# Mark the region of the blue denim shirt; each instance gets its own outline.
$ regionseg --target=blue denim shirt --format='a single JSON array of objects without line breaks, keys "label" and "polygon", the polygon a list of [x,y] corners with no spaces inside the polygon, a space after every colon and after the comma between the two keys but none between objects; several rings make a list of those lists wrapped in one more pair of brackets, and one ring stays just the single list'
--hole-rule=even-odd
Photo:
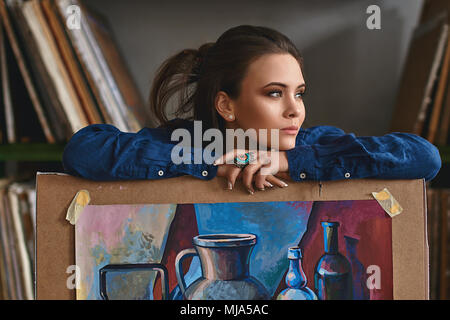
[{"label": "blue denim shirt", "polygon": [[[422,137],[407,133],[392,133],[381,136],[356,136],[352,133],[347,134],[341,129],[331,126],[316,126],[306,129],[301,128],[296,138],[296,147],[287,151],[290,177],[295,181],[312,180],[331,180],[369,178],[390,179],[411,179],[424,178],[427,182],[436,176],[442,165],[438,149]],[[108,124],[95,124],[83,128],[74,134],[66,146],[63,155],[63,167],[68,174],[94,180],[157,179],[190,175],[206,180],[214,178],[217,173],[217,167],[207,163],[197,164],[174,164],[171,160],[171,150],[179,141],[171,141],[170,129],[164,128],[144,128],[136,133],[125,133]],[[183,125],[193,135],[193,122],[185,121]]]}]

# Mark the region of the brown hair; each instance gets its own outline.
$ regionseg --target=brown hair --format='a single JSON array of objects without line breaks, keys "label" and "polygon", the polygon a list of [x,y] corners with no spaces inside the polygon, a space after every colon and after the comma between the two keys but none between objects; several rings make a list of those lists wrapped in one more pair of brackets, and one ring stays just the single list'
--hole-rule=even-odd
[{"label": "brown hair", "polygon": [[241,25],[228,30],[221,35],[216,42],[203,44],[198,50],[192,49],[186,49],[167,59],[158,70],[150,92],[150,109],[162,126],[169,126],[166,107],[169,100],[175,93],[179,92],[179,104],[175,112],[175,116],[180,117],[190,112],[194,113],[188,120],[201,120],[203,129],[214,128],[224,129],[224,121],[215,108],[215,99],[218,91],[224,91],[233,99],[239,97],[241,84],[249,65],[255,60],[265,54],[280,53],[289,53],[297,60],[303,71],[303,60],[297,48],[286,36],[275,30],[266,27],[245,25]]}]

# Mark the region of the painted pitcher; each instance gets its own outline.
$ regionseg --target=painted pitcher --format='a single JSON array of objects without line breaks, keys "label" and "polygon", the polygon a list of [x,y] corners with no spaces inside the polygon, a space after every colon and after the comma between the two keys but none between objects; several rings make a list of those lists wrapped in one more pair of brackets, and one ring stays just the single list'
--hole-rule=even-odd
[{"label": "painted pitcher", "polygon": [[[263,300],[270,299],[270,295],[264,286],[255,278],[249,275],[249,263],[252,250],[256,243],[256,236],[252,234],[211,234],[209,235],[200,235],[193,238],[193,243],[195,248],[186,249],[182,251],[177,255],[175,263],[176,274],[179,286],[185,300]],[[199,256],[201,264],[202,276],[196,280],[187,288],[182,270],[182,262],[186,257]]]}]

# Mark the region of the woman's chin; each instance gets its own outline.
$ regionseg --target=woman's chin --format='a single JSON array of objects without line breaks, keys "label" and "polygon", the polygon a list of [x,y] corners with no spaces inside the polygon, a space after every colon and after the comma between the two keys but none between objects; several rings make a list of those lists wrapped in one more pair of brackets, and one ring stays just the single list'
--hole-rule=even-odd
[{"label": "woman's chin", "polygon": [[285,151],[295,148],[295,142],[291,143],[280,143],[278,150],[281,151]]},{"label": "woman's chin", "polygon": [[[280,141],[276,144],[269,143],[267,146],[267,150],[274,149],[281,151],[286,151],[295,148],[296,144],[296,142],[295,135],[294,137],[284,138],[286,137],[280,138]],[[262,143],[260,140],[259,143]],[[264,142],[263,145],[266,145]]]},{"label": "woman's chin", "polygon": [[295,137],[297,136],[293,136],[291,137],[280,137],[279,146],[278,150],[283,151],[289,150],[295,148],[296,144],[296,140]]}]

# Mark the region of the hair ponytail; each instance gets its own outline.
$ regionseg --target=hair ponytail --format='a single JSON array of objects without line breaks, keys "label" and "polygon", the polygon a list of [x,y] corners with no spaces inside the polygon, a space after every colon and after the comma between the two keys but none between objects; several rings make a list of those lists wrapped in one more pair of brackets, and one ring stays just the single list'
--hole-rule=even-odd
[{"label": "hair ponytail", "polygon": [[160,66],[154,79],[149,98],[150,104],[150,108],[153,113],[162,126],[166,126],[169,121],[166,108],[168,102],[172,96],[179,92],[179,104],[175,113],[177,117],[181,116],[191,111],[193,107],[193,99],[196,89],[192,90],[191,85],[197,82],[200,76],[202,66],[209,48],[215,43],[206,43],[197,50],[193,49],[185,49],[169,58]]}]

